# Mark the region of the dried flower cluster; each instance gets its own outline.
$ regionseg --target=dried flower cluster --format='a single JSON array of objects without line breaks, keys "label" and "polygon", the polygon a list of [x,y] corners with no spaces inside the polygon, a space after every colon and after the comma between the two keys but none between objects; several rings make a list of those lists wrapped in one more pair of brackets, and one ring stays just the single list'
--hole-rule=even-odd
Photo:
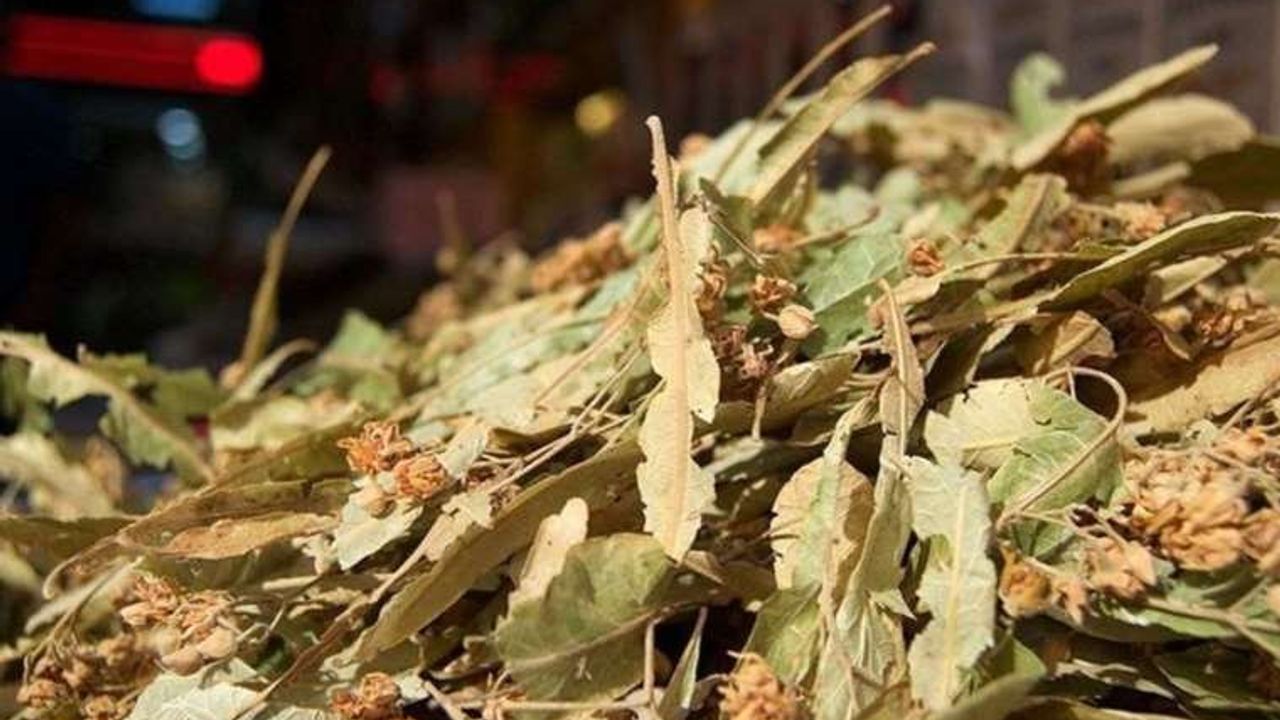
[{"label": "dried flower cluster", "polygon": [[129,698],[134,689],[148,681],[154,673],[151,654],[139,645],[136,636],[126,634],[105,639],[91,645],[76,645],[70,649],[55,648],[35,661],[17,694],[20,703],[34,710],[54,717],[72,715],[78,711],[85,720],[119,720],[127,715],[132,705]]},{"label": "dried flower cluster", "polygon": [[[355,472],[370,476],[368,481],[352,497],[372,515],[383,516],[398,501],[414,504],[421,504],[437,496],[454,482],[435,453],[416,448],[412,442],[401,436],[399,425],[389,422],[371,422],[366,424],[358,435],[339,440],[337,446],[345,451],[348,466]],[[391,487],[384,487],[377,476],[382,473],[390,473],[394,480]]]},{"label": "dried flower cluster", "polygon": [[608,223],[587,238],[579,240],[567,240],[556,248],[555,252],[535,265],[532,271],[530,283],[534,292],[545,292],[575,285],[587,285],[630,265],[631,259],[622,241],[621,226],[616,223]]},{"label": "dried flower cluster", "polygon": [[239,630],[233,608],[234,598],[227,593],[218,591],[203,591],[181,594],[163,579],[140,575],[135,580],[129,603],[120,608],[119,615],[125,625],[141,635],[165,668],[182,675],[194,673],[207,664],[233,656],[237,652]]}]

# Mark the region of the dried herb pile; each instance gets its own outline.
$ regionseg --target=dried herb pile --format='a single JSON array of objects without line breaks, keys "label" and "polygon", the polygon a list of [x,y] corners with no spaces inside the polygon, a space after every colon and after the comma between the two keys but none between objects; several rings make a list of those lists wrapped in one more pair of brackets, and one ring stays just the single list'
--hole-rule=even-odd
[{"label": "dried herb pile", "polygon": [[[37,336],[2,332],[4,407],[22,429],[0,440],[0,474],[12,480],[0,526],[9,669],[23,718],[358,720],[580,716],[754,720],[885,718],[1242,718],[1280,715],[1280,315],[1279,215],[1259,211],[1280,193],[1279,146],[1226,103],[1177,90],[1216,50],[1193,48],[1083,99],[1056,96],[1063,70],[1047,56],[1030,57],[1011,79],[1009,111],[939,99],[911,109],[866,96],[931,49],[857,60],[810,97],[789,100],[716,138],[688,137],[674,147],[651,119],[656,194],[598,231],[531,260],[510,246],[452,247],[440,262],[450,275],[395,329],[352,311],[326,347],[297,340],[273,347],[274,288],[300,194],[275,236],[242,358],[215,381],[201,370],[162,370],[136,355],[57,355]],[[89,397],[103,399],[99,431],[88,438],[60,433],[53,409]],[[141,468],[173,477],[150,501],[127,479]]]}]

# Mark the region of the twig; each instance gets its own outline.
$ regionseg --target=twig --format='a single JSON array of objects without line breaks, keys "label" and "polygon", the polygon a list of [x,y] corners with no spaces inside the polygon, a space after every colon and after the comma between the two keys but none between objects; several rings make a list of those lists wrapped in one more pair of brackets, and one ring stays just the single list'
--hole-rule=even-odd
[{"label": "twig", "polygon": [[277,292],[291,235],[305,203],[331,156],[331,149],[326,145],[318,148],[309,161],[292,193],[280,222],[271,233],[268,240],[264,268],[251,309],[249,325],[237,365],[240,375],[232,385],[238,386],[263,356],[275,332],[277,324]]}]

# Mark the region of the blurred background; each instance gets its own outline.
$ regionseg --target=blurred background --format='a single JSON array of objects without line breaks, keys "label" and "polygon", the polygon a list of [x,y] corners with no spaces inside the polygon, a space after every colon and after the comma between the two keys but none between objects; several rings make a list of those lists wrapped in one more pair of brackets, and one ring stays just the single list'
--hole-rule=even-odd
[{"label": "blurred background", "polygon": [[[237,352],[266,241],[302,168],[319,144],[330,144],[335,152],[294,234],[281,294],[282,338],[329,335],[343,307],[355,305],[386,322],[405,315],[434,275],[433,256],[451,222],[474,244],[505,234],[533,253],[567,235],[586,233],[617,212],[625,198],[650,191],[648,143],[641,120],[651,112],[662,115],[672,141],[691,132],[717,133],[735,119],[755,113],[773,91],[819,47],[881,0],[309,0],[0,0],[0,325],[42,331],[64,352],[81,342],[98,351],[146,350],[163,364],[220,366]],[[1047,50],[1069,67],[1069,93],[1087,93],[1142,65],[1196,44],[1217,41],[1224,49],[1201,79],[1203,88],[1236,102],[1262,129],[1280,127],[1280,0],[896,0],[894,16],[813,78],[815,86],[854,55],[905,48],[931,38],[941,50],[883,91],[904,103],[942,94],[1000,104],[1012,66],[1031,51]]]}]

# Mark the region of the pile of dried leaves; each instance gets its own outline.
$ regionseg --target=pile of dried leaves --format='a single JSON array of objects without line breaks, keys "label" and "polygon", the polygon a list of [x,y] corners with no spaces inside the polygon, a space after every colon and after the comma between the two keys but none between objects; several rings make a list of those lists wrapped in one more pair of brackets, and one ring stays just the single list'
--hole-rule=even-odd
[{"label": "pile of dried leaves", "polygon": [[[299,194],[275,236],[242,358],[215,382],[200,370],[162,371],[135,355],[56,355],[39,337],[3,332],[5,406],[22,430],[0,440],[0,473],[12,479],[0,528],[8,656],[24,718],[304,720],[581,715],[776,720],[847,718],[1237,718],[1280,714],[1280,260],[1280,216],[1255,210],[1280,194],[1280,147],[1229,105],[1204,96],[1166,92],[1214,56],[1214,47],[1192,49],[1083,99],[1054,98],[1063,71],[1047,57],[1031,57],[1012,78],[1011,112],[940,99],[914,109],[865,98],[881,82],[929,52],[927,45],[907,54],[859,59],[807,99],[785,99],[716,139],[688,138],[673,161],[659,123],[651,119],[656,194],[613,223],[534,262],[509,247],[450,248],[450,281],[430,291],[400,329],[386,329],[353,311],[323,350],[297,340],[270,351],[276,279]],[[89,397],[102,399],[101,431],[86,441],[56,431],[57,408]],[[137,467],[170,472],[157,497],[136,491]]]}]

